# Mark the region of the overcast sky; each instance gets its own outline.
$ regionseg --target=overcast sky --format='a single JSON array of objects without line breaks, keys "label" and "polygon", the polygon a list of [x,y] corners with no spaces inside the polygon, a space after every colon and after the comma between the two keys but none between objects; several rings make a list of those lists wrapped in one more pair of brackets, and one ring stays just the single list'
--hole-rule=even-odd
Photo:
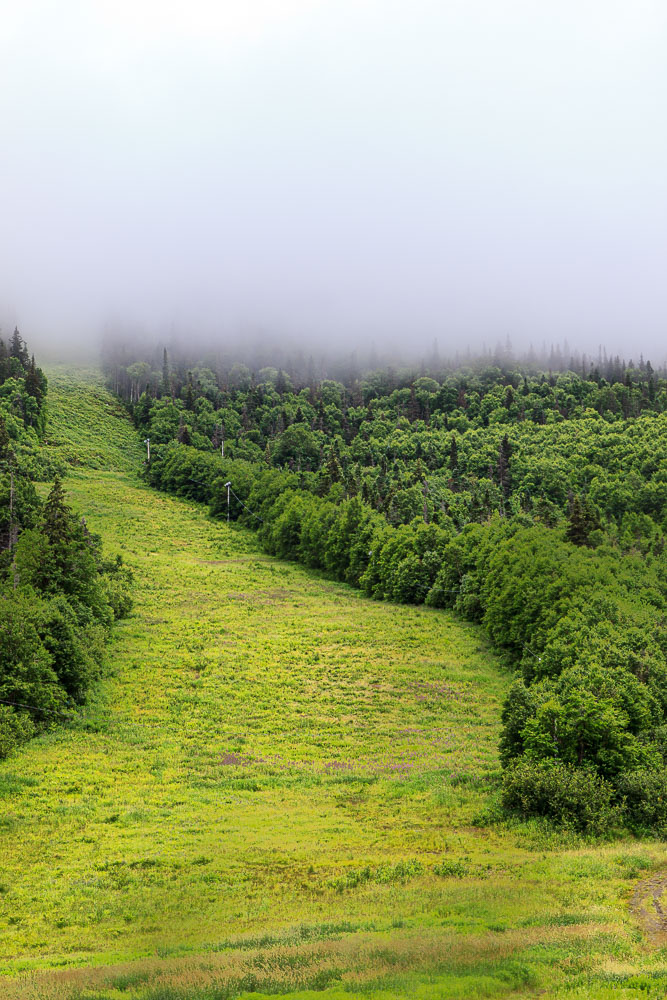
[{"label": "overcast sky", "polygon": [[29,342],[64,336],[94,337],[105,323],[219,331],[258,329],[327,339],[390,338],[461,345],[510,337],[516,344],[556,339],[664,357],[667,338],[667,4],[662,0],[228,0],[0,0],[0,315],[5,329],[16,321]]}]

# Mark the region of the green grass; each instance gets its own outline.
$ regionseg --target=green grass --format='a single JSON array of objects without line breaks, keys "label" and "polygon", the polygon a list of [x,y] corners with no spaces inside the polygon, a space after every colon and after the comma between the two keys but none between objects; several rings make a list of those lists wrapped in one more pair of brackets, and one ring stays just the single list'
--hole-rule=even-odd
[{"label": "green grass", "polygon": [[71,464],[67,493],[112,554],[119,551],[136,573],[136,611],[118,627],[108,656],[107,675],[73,726],[47,734],[0,768],[0,970],[0,994],[14,1000],[125,998],[129,1000],[186,1000],[265,995],[342,997],[486,997],[552,995],[601,998],[663,996],[667,985],[667,956],[644,940],[627,905],[635,882],[666,862],[662,843],[629,841],[595,845],[536,824],[492,823],[499,770],[496,750],[502,700],[510,678],[501,671],[480,630],[438,610],[372,603],[351,589],[263,555],[251,533],[208,520],[204,509],[149,490],[137,478],[144,450],[96,373],[50,372],[50,445]]},{"label": "green grass", "polygon": [[46,368],[48,383],[46,444],[54,456],[71,468],[124,472],[134,483],[145,453],[121,403],[106,391],[101,373],[96,368],[82,369],[61,365]]}]

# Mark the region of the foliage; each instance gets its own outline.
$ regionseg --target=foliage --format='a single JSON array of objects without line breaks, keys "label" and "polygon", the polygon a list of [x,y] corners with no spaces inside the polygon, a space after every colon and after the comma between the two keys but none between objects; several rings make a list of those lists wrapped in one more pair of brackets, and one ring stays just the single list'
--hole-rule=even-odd
[{"label": "foliage", "polygon": [[16,328],[8,344],[0,336],[0,488],[5,489],[5,478],[12,468],[16,474],[36,478],[46,478],[53,474],[54,464],[48,460],[40,448],[46,425],[46,405],[47,380],[42,370],[36,366],[34,356],[30,356],[27,345]]},{"label": "foliage", "polygon": [[630,821],[638,832],[655,831],[664,837],[667,832],[667,776],[664,769],[649,770],[644,768],[626,772],[619,780],[619,790],[623,798],[626,812]]},{"label": "foliage", "polygon": [[524,816],[538,815],[547,817],[586,833],[602,834],[610,832],[618,825],[621,818],[621,810],[613,805],[614,789],[610,784],[590,770],[565,764],[520,759],[506,769],[503,780],[503,804],[510,810]]},{"label": "foliage", "polygon": [[[667,562],[663,552],[667,493],[667,381],[646,362],[620,370],[618,358],[604,366],[545,373],[525,365],[439,370],[429,374],[379,372],[317,380],[303,372],[203,364],[203,358],[188,372],[168,362],[169,378],[148,377],[143,395],[130,388],[129,399],[138,428],[154,442],[146,477],[153,486],[208,503],[213,516],[228,516],[256,530],[266,552],[319,569],[377,599],[456,610],[470,620],[482,622],[497,648],[521,671],[522,684],[513,689],[506,707],[500,754],[506,767],[516,758],[586,768],[613,785],[616,804],[622,806],[621,776],[640,770],[655,772],[663,758],[660,734],[667,724],[667,645],[662,624],[667,602]],[[118,390],[127,385],[115,370]]]},{"label": "foliage", "polygon": [[28,741],[35,734],[35,728],[28,714],[15,712],[9,705],[0,704],[0,759],[7,757],[16,747]]},{"label": "foliage", "polygon": [[[26,460],[25,438],[44,431],[45,378],[29,357],[21,336],[15,331],[8,357],[0,340],[0,394],[9,387],[13,406],[21,411],[25,427],[13,440],[0,412],[0,448],[4,449],[5,473],[0,479],[0,641],[0,757],[4,757],[37,732],[68,716],[67,708],[83,701],[92,682],[100,677],[105,636],[113,620],[128,614],[132,604],[130,593],[131,576],[120,558],[109,561],[103,557],[100,538],[90,533],[83,518],[76,517],[68,505],[60,478],[56,476],[45,502],[41,501],[29,476],[54,465],[38,444],[37,463]],[[24,392],[40,407],[36,416],[28,404],[19,403]],[[22,371],[23,389],[15,387]]]},{"label": "foliage", "polygon": [[13,742],[7,734],[0,743],[0,751],[5,755],[27,735],[46,727],[71,704],[83,701],[91,682],[100,676],[105,633],[115,618],[128,614],[132,604],[129,594],[130,576],[120,560],[104,562],[99,537],[91,535],[83,520],[79,521],[66,503],[62,484],[56,479],[34,527],[22,532],[10,553],[11,563],[5,561],[4,575],[0,577],[0,698],[19,714],[28,711],[33,719],[28,727],[18,722],[4,731],[16,734]]}]

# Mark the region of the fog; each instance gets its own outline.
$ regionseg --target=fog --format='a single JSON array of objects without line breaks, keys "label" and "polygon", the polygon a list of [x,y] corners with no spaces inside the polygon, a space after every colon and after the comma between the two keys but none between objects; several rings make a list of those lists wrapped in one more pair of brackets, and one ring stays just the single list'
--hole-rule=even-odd
[{"label": "fog", "polygon": [[516,347],[552,340],[663,359],[667,308],[667,128],[667,6],[660,2],[597,0],[398,0],[160,0],[97,0],[90,4],[60,0],[0,0],[0,113],[2,152],[0,175],[0,321],[5,333],[16,323],[32,347],[94,345],[103,330],[217,338],[267,337],[349,348],[361,343],[425,345],[437,337],[443,351],[510,338]]}]

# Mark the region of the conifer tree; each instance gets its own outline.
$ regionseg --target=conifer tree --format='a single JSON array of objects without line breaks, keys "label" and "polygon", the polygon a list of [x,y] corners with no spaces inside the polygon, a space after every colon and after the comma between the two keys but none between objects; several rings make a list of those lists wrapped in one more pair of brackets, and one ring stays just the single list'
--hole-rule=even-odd
[{"label": "conifer tree", "polygon": [[22,338],[17,328],[15,327],[10,346],[10,357],[18,359],[24,367],[27,367],[28,361],[28,356],[26,348]]},{"label": "conifer tree", "polygon": [[566,531],[566,536],[569,541],[578,546],[590,546],[592,542],[591,538],[592,532],[600,528],[600,523],[597,511],[587,498],[582,498],[569,492],[569,501],[568,524]]},{"label": "conifer tree", "polygon": [[56,546],[66,543],[71,539],[72,531],[72,511],[65,501],[65,495],[60,478],[56,475],[53,485],[45,503],[43,516],[44,524],[44,531],[52,545]]},{"label": "conifer tree", "polygon": [[28,371],[25,378],[25,388],[27,393],[36,399],[38,405],[41,403],[43,395],[42,384],[39,372],[35,365],[35,360],[33,354]]}]

